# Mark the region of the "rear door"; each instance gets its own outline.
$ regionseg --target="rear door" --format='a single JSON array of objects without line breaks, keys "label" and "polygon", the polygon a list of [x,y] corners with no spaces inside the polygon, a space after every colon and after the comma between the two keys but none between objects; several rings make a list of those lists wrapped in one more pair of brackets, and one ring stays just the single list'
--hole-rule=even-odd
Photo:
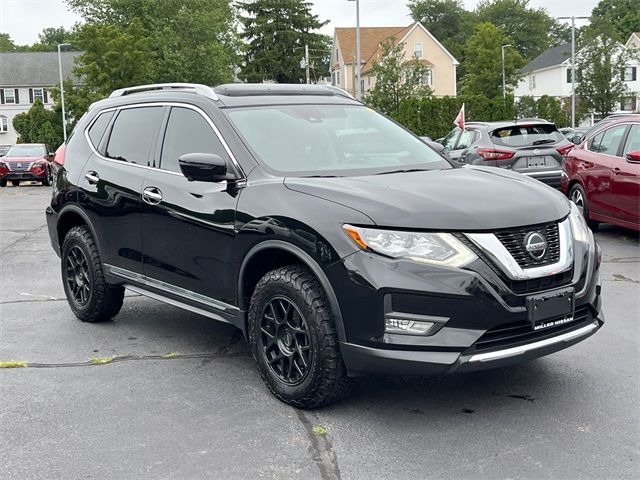
[{"label": "rear door", "polygon": [[585,186],[591,212],[595,214],[610,217],[617,217],[617,201],[613,192],[613,170],[622,158],[622,144],[628,125],[623,124],[613,126],[596,135],[587,144],[585,151],[586,173]]},{"label": "rear door", "polygon": [[232,269],[235,210],[239,191],[225,182],[189,182],[180,171],[178,158],[189,153],[214,153],[231,162],[229,153],[214,129],[214,124],[203,110],[189,105],[174,105],[163,128],[162,141],[156,152],[156,167],[149,172],[143,183],[143,195],[153,194],[154,200],[146,200],[146,211],[142,223],[142,231],[144,258],[144,272],[151,284],[187,299],[207,304],[214,307],[221,307],[217,300],[231,303],[235,302]]},{"label": "rear door", "polygon": [[[81,191],[78,199],[84,210],[88,214],[96,232],[102,260],[105,264],[131,272],[142,273],[141,217],[143,210],[141,195],[143,179],[148,171],[149,159],[156,143],[163,116],[163,106],[127,106],[120,109],[103,112],[92,123],[86,132],[94,149],[94,153],[84,166],[79,182]],[[105,125],[110,126],[105,132]]]},{"label": "rear door", "polygon": [[611,206],[611,210],[619,220],[637,225],[640,224],[640,163],[629,160],[626,156],[629,152],[636,151],[640,151],[640,124],[632,124],[629,129],[624,147],[622,151],[622,156],[616,159],[613,169],[612,182],[612,188],[613,194],[612,199],[614,202]]}]

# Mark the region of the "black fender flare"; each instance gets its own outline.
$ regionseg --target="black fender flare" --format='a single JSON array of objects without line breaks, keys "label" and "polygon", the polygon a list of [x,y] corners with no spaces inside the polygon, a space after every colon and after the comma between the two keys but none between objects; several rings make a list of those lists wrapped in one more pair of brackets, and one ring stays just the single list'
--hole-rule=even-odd
[{"label": "black fender flare", "polygon": [[[89,217],[82,208],[74,204],[69,204],[62,207],[58,214],[58,217],[56,225],[56,233],[59,234],[59,226],[64,216],[70,212],[77,214],[82,218],[89,229],[97,246],[99,254],[101,251],[100,240],[96,234],[95,229]],[[62,250],[62,243],[59,244],[60,250]]]},{"label": "black fender flare", "polygon": [[346,342],[346,337],[343,319],[337,297],[329,280],[319,264],[309,254],[299,247],[287,242],[280,240],[266,240],[252,247],[244,258],[239,271],[237,288],[240,307],[243,311],[248,311],[247,305],[244,305],[244,281],[245,271],[252,257],[263,250],[271,248],[280,249],[292,254],[298,258],[307,267],[311,270],[318,279],[326,294],[330,305],[334,314],[338,336],[340,342]]}]

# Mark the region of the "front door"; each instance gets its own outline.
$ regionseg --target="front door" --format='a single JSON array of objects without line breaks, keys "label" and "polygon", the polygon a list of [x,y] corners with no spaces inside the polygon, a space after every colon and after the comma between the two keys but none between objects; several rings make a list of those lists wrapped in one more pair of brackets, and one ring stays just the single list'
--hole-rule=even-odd
[{"label": "front door", "polygon": [[189,299],[216,305],[216,300],[231,304],[235,302],[235,287],[232,272],[235,212],[239,191],[225,183],[190,182],[181,174],[177,158],[189,153],[214,153],[229,161],[229,156],[212,127],[211,121],[203,111],[187,106],[172,106],[164,130],[163,141],[157,153],[156,167],[145,177],[142,190],[147,205],[142,224],[144,271],[150,282],[158,285],[179,296],[185,296]]},{"label": "front door", "polygon": [[612,187],[615,204],[615,211],[616,217],[623,221],[636,225],[640,224],[640,163],[632,161],[625,156],[630,152],[640,151],[640,124],[634,124],[630,128],[623,150],[622,158],[618,158],[613,169],[613,183]]}]

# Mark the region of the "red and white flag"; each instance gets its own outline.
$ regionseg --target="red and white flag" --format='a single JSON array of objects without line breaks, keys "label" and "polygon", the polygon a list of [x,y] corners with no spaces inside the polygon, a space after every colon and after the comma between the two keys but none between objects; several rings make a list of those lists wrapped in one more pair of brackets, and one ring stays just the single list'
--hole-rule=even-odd
[{"label": "red and white flag", "polygon": [[465,107],[464,102],[460,110],[453,123],[461,129],[464,130],[465,126]]}]

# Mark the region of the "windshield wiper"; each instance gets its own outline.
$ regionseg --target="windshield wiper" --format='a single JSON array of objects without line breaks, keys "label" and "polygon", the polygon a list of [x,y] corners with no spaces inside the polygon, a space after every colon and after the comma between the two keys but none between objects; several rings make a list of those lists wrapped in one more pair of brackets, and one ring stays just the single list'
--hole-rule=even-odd
[{"label": "windshield wiper", "polygon": [[554,143],[556,142],[556,140],[550,139],[542,139],[544,140],[540,140],[534,141],[532,145],[538,145]]},{"label": "windshield wiper", "polygon": [[373,175],[393,174],[396,173],[406,173],[424,171],[428,171],[432,169],[416,168],[413,168],[409,169],[401,169],[389,171],[380,172]]}]

